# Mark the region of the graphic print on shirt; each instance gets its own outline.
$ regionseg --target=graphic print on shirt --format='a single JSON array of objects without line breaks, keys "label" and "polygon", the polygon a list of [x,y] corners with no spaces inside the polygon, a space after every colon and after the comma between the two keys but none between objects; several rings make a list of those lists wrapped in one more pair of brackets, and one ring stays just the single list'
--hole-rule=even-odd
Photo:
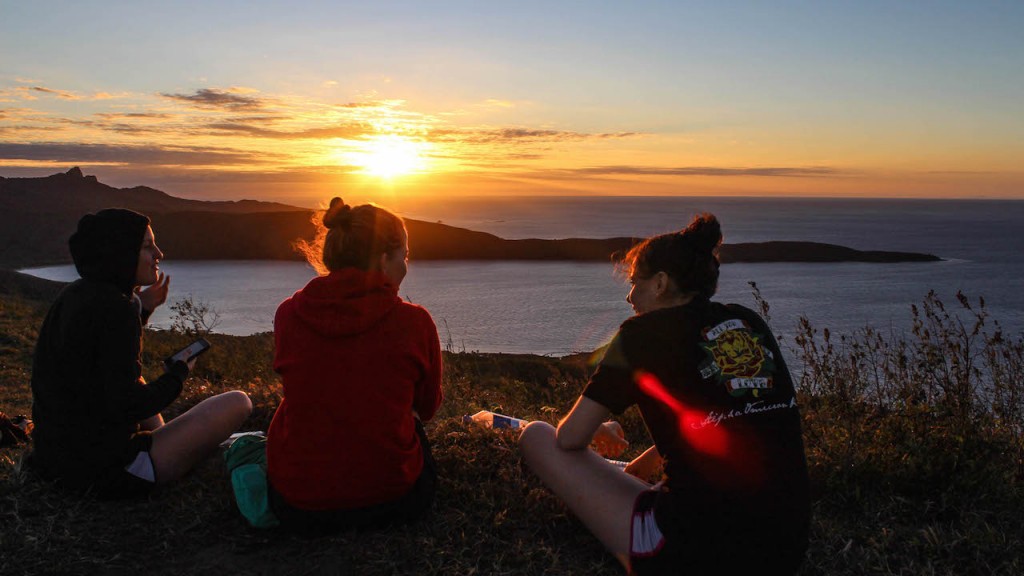
[{"label": "graphic print on shirt", "polygon": [[729,319],[715,326],[706,328],[702,331],[705,341],[699,343],[707,357],[700,367],[702,378],[708,379],[713,378],[720,384],[724,384],[730,395],[737,397],[747,395],[760,398],[770,394],[773,390],[773,377],[775,366],[773,355],[763,343],[764,339],[763,335],[752,332],[748,324],[741,319]]}]

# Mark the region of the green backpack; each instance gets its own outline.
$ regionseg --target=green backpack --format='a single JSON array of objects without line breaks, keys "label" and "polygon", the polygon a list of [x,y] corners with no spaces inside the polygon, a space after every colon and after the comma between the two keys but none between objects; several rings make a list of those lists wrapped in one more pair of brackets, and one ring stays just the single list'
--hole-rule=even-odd
[{"label": "green backpack", "polygon": [[246,435],[240,437],[232,443],[224,453],[225,464],[230,475],[237,506],[241,513],[251,525],[257,528],[270,528],[278,526],[279,522],[270,507],[268,495],[268,485],[266,473],[266,438],[258,435]]}]

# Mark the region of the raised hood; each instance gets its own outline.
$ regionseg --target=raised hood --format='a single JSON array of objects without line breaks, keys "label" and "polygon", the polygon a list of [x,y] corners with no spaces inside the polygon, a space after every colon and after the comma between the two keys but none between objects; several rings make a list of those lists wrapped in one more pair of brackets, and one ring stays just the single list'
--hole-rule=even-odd
[{"label": "raised hood", "polygon": [[346,268],[312,280],[291,298],[298,319],[319,334],[329,337],[338,337],[355,335],[365,332],[377,324],[402,301],[397,294],[397,289],[385,275],[378,271],[364,271],[353,268]]}]

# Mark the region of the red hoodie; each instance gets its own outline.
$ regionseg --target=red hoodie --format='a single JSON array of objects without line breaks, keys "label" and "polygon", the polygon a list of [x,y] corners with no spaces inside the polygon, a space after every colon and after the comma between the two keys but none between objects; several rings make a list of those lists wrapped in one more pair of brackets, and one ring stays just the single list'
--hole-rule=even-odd
[{"label": "red hoodie", "polygon": [[316,278],[280,305],[275,318],[275,369],[282,377],[284,397],[269,428],[267,451],[269,480],[291,506],[309,510],[352,509],[397,499],[411,490],[423,467],[422,452],[415,428],[413,409],[425,421],[431,419],[442,401],[441,381],[442,365],[437,329],[426,309],[400,300],[396,288],[384,274],[349,268]]}]

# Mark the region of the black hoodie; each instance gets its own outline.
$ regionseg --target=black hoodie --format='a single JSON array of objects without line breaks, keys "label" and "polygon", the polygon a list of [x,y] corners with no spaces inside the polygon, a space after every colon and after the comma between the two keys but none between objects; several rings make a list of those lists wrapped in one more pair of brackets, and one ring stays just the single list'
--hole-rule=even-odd
[{"label": "black hoodie", "polygon": [[141,377],[142,317],[133,293],[138,256],[149,219],[130,210],[112,209],[84,216],[68,243],[80,278],[60,292],[41,327],[33,361],[32,381],[35,450],[31,462],[44,476],[80,490],[93,486],[105,475],[132,462],[136,454],[133,436],[139,433],[139,422],[164,410],[179,394],[189,369],[182,362],[148,385]]}]

